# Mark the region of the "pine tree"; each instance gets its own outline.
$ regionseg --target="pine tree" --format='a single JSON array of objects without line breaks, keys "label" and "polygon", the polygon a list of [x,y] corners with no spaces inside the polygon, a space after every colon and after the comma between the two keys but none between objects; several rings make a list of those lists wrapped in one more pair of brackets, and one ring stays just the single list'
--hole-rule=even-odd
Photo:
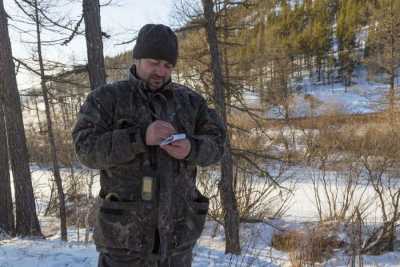
[{"label": "pine tree", "polygon": [[400,67],[400,1],[396,0],[379,0],[371,15],[368,39],[368,54],[367,63],[371,66],[378,70],[379,73],[382,73],[388,76],[389,84],[389,91],[388,98],[390,114],[393,114],[396,103],[396,78],[398,78],[398,71]]},{"label": "pine tree", "polygon": [[361,22],[361,5],[358,0],[343,0],[340,5],[338,12],[337,23],[337,30],[336,34],[339,48],[339,52],[340,70],[343,82],[344,82],[345,86],[349,86],[351,83],[352,74],[355,67],[359,61],[356,53],[359,48],[356,39],[356,33],[360,30]]}]

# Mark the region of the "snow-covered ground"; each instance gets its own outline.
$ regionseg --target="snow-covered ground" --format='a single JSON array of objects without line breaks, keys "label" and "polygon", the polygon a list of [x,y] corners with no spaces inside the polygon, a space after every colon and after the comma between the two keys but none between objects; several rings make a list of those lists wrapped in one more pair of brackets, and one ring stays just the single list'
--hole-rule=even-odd
[{"label": "snow-covered ground", "polygon": [[[193,262],[193,267],[222,266],[291,266],[288,253],[277,250],[271,246],[272,235],[280,229],[297,229],[303,227],[305,222],[318,221],[317,212],[313,195],[312,183],[308,177],[315,175],[316,171],[309,168],[297,167],[291,170],[289,174],[296,180],[296,189],[285,216],[279,220],[272,220],[267,223],[242,223],[241,228],[241,237],[242,255],[238,256],[223,253],[225,247],[223,228],[212,220],[208,221],[202,235],[195,248]],[[93,243],[83,244],[85,229],[79,229],[79,239],[77,229],[70,227],[68,232],[69,242],[61,242],[58,230],[58,220],[55,218],[39,216],[44,233],[49,236],[47,240],[32,240],[17,238],[0,240],[0,267],[23,267],[88,266],[97,266],[97,255]],[[48,200],[49,187],[47,180],[51,172],[33,167],[33,177],[35,188],[35,193],[40,201],[38,209],[41,215]],[[400,266],[400,251],[377,256],[363,256],[364,266]],[[332,258],[320,266],[348,266],[350,258],[341,251],[337,251]],[[95,182],[94,195],[98,190],[98,181]],[[339,187],[344,187],[344,184],[339,184]],[[64,175],[68,173],[64,171]]]},{"label": "snow-covered ground", "polygon": [[[246,224],[241,224],[241,235],[242,255],[238,256],[224,253],[224,240],[223,229],[214,222],[208,221],[201,237],[194,250],[193,259],[193,267],[226,266],[253,266],[257,267],[274,266],[290,266],[290,260],[287,253],[279,251],[271,247],[272,234],[276,231],[271,224],[275,224],[280,227],[295,227],[292,223],[288,223],[284,221],[273,221],[269,224],[264,223]],[[97,266],[97,253],[92,242],[87,245],[81,242],[76,242],[76,231],[69,230],[69,242],[61,242],[58,234],[47,240],[31,240],[15,238],[0,241],[0,266],[6,267],[93,267]],[[400,266],[400,252],[392,252],[377,256],[363,256],[364,266],[376,267],[377,266]],[[349,266],[350,257],[338,251],[330,260],[318,266]]]},{"label": "snow-covered ground", "polygon": [[[334,83],[330,85],[316,84],[308,78],[304,78],[300,83],[302,89],[294,93],[290,103],[290,116],[295,117],[314,116],[318,115],[339,113],[343,114],[358,113],[368,113],[380,111],[386,107],[387,100],[384,99],[388,92],[389,86],[384,83],[372,81],[368,81],[367,76],[368,74],[366,69],[360,67],[355,71],[351,86],[345,88],[342,83]],[[280,107],[273,107],[267,110],[266,115],[269,118],[283,118],[284,110]],[[247,98],[250,103],[257,103],[258,97],[251,93]],[[399,80],[396,80],[396,86],[399,86]]]}]

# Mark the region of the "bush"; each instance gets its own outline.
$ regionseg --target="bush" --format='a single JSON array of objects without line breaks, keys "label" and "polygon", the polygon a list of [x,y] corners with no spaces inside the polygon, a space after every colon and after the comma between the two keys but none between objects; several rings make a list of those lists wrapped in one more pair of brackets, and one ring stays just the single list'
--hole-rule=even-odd
[{"label": "bush", "polygon": [[307,264],[312,266],[316,263],[320,263],[331,257],[335,249],[338,249],[344,247],[345,243],[337,238],[336,226],[327,224],[326,225],[320,224],[312,227],[308,227],[302,230],[288,230],[283,232],[275,233],[272,238],[272,247],[279,250],[284,251],[289,253],[289,259],[293,267],[302,266]]}]

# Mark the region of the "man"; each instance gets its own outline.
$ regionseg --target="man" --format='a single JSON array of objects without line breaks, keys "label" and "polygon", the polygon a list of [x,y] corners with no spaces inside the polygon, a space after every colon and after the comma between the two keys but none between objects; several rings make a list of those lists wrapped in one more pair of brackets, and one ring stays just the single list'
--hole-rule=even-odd
[{"label": "man", "polygon": [[[101,188],[94,235],[94,240],[99,254],[99,266],[110,266],[114,267],[127,266],[172,266],[181,267],[191,266],[193,246],[201,234],[208,209],[208,201],[196,188],[196,166],[206,166],[218,162],[222,156],[225,139],[225,128],[215,111],[208,108],[205,100],[198,94],[184,86],[171,82],[171,74],[177,61],[178,51],[177,37],[171,29],[164,25],[147,24],[140,31],[133,52],[134,63],[130,69],[128,79],[105,85],[90,93],[80,111],[78,119],[72,134],[77,155],[82,164],[90,168],[99,169]],[[185,134],[187,138],[168,144],[161,143],[174,133]]]}]

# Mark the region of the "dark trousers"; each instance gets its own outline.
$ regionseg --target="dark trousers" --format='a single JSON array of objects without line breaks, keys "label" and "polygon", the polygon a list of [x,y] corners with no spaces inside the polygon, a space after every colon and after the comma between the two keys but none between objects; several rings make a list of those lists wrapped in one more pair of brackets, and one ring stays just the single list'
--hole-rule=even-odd
[{"label": "dark trousers", "polygon": [[163,262],[146,259],[130,256],[114,256],[110,254],[100,253],[99,256],[98,267],[191,267],[192,259],[192,249],[181,254],[169,257]]}]

